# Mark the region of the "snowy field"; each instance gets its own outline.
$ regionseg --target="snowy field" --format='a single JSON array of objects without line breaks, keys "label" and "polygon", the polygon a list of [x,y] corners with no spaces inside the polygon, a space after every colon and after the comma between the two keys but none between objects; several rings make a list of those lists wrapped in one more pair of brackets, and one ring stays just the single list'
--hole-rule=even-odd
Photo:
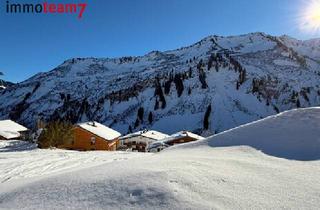
[{"label": "snowy field", "polygon": [[117,161],[122,161],[137,157],[142,158],[140,157],[151,155],[147,153],[140,154],[131,152],[109,152],[99,151],[81,152],[55,149],[51,150],[37,149],[35,145],[21,141],[0,141],[0,183],[5,183],[12,179],[15,180],[23,178],[38,177],[40,178],[47,175],[53,175],[62,172],[77,170],[84,168],[88,168],[103,164],[108,164]]},{"label": "snowy field", "polygon": [[57,150],[41,150],[14,141],[0,143],[0,209],[319,209],[320,193],[320,108],[311,108],[291,111],[231,130],[202,141],[174,147],[156,154],[112,152],[80,152]]}]

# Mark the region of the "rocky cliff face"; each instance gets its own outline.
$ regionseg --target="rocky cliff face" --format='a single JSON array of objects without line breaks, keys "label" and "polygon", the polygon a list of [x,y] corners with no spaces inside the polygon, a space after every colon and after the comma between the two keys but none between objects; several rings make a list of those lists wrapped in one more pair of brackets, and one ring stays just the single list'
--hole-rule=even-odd
[{"label": "rocky cliff face", "polygon": [[45,120],[66,119],[75,122],[90,120],[96,120],[123,133],[148,128],[170,133],[185,129],[207,135],[218,132],[283,111],[299,107],[320,106],[320,47],[319,40],[300,41],[286,36],[274,37],[260,32],[246,35],[229,37],[210,36],[190,46],[175,50],[163,52],[155,51],[140,57],[126,57],[113,59],[79,58],[68,60],[51,71],[38,74],[25,81],[10,87],[0,92],[0,118],[10,118],[30,127],[34,126],[37,119],[41,118]]}]

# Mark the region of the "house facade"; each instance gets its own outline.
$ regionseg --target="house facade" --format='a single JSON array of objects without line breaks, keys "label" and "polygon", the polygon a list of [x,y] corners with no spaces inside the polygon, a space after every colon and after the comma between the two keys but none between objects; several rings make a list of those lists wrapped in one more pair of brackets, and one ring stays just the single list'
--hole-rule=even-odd
[{"label": "house facade", "polygon": [[161,141],[156,141],[158,142],[154,142],[148,145],[146,149],[147,152],[153,152],[153,153],[162,151],[162,150],[167,148],[170,146]]},{"label": "house facade", "polygon": [[120,138],[120,146],[119,148],[123,150],[130,150],[138,152],[146,152],[146,148],[151,144],[156,141],[162,140],[163,139],[169,137],[169,135],[157,131],[151,130],[143,130],[145,131],[140,131],[130,134],[127,135]]},{"label": "house facade", "polygon": [[73,129],[74,138],[69,145],[64,145],[63,148],[78,150],[83,151],[98,150],[115,151],[119,143],[119,138],[121,135],[120,133],[112,129],[97,122],[86,122],[75,125]]},{"label": "house facade", "polygon": [[173,134],[169,137],[163,140],[164,143],[170,146],[172,146],[178,144],[186,143],[190,142],[204,139],[203,137],[196,134],[192,133],[188,131],[180,131],[180,132]]}]

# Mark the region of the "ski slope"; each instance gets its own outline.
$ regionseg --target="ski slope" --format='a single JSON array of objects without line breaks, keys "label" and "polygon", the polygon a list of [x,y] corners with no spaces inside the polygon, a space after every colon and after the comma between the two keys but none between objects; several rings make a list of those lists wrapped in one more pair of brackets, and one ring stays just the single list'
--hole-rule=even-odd
[{"label": "ski slope", "polygon": [[[56,150],[39,150],[28,147],[29,150],[16,150],[8,148],[0,150],[0,171],[2,183],[0,185],[0,209],[7,209],[319,209],[320,197],[320,163],[319,158],[320,133],[319,124],[320,108],[310,108],[290,111],[228,131],[207,139],[197,142],[174,147],[155,154],[110,152],[76,152]],[[12,178],[6,181],[4,173],[14,169],[24,169],[18,173],[6,174]],[[312,156],[306,151],[315,147],[311,152]],[[44,168],[51,165],[56,167]],[[300,149],[300,145],[306,145]]]}]

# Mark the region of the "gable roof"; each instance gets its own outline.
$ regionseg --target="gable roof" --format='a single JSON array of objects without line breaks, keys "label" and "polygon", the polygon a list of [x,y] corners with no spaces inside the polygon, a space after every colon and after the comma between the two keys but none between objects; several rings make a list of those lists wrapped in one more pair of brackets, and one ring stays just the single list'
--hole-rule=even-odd
[{"label": "gable roof", "polygon": [[29,130],[25,127],[11,120],[0,120],[0,130],[4,131],[21,132]]},{"label": "gable roof", "polygon": [[18,132],[12,131],[4,131],[0,130],[0,137],[2,137],[6,139],[13,139],[18,138],[22,135]]},{"label": "gable roof", "polygon": [[181,131],[179,132],[178,132],[174,134],[173,134],[167,138],[163,139],[163,142],[168,142],[185,137],[190,137],[197,140],[201,140],[205,138],[203,137],[188,131]]},{"label": "gable roof", "polygon": [[156,141],[152,143],[147,146],[147,150],[155,149],[159,147],[163,147],[164,148],[169,147],[169,145],[161,141]]},{"label": "gable roof", "polygon": [[1,120],[0,123],[0,136],[5,137],[3,138],[10,139],[18,138],[22,135],[19,132],[27,131],[28,129],[25,127],[11,120]]},{"label": "gable roof", "polygon": [[169,137],[169,135],[162,133],[158,131],[152,130],[142,130],[144,131],[140,131],[126,135],[126,136],[121,137],[121,139],[126,139],[138,136],[141,136],[155,140],[161,140],[165,138]]},{"label": "gable roof", "polygon": [[115,139],[121,136],[121,133],[118,132],[106,126],[94,121],[95,122],[89,122],[81,123],[77,124],[77,126],[94,134],[106,140],[108,140],[110,141]]}]

